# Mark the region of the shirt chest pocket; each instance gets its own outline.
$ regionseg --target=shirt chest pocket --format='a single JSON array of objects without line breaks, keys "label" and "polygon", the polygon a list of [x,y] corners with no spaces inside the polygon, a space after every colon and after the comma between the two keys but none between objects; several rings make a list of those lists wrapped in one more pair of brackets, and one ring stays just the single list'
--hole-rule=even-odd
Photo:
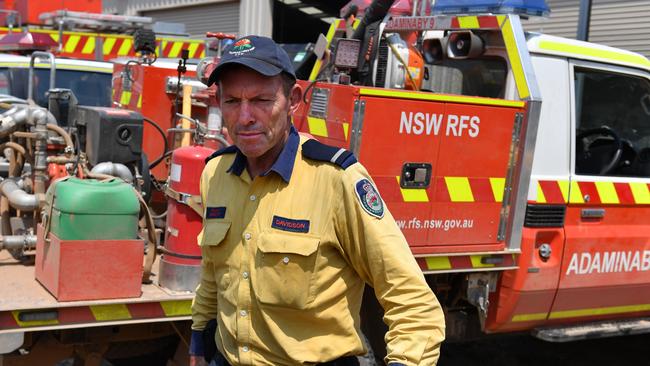
[{"label": "shirt chest pocket", "polygon": [[320,238],[314,236],[285,234],[273,232],[267,232],[261,234],[257,247],[257,252],[255,258],[255,272],[251,279],[258,300],[264,304],[301,309],[306,308],[314,299],[314,271]]},{"label": "shirt chest pocket", "polygon": [[201,248],[203,259],[208,259],[212,267],[220,295],[227,289],[230,283],[230,276],[228,272],[228,268],[225,264],[225,256],[217,251],[223,251],[223,245],[221,245],[225,240],[231,225],[229,221],[221,221],[207,220],[197,238],[197,240]]},{"label": "shirt chest pocket", "polygon": [[199,245],[203,247],[212,246],[216,246],[222,243],[226,236],[232,223],[225,221],[213,221],[207,220],[197,238]]}]

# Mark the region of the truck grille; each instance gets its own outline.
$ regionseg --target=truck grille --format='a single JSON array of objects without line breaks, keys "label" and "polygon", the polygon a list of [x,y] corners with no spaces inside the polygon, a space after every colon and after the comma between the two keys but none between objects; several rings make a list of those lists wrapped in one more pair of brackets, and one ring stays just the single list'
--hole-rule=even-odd
[{"label": "truck grille", "polygon": [[378,53],[377,58],[378,56],[377,64],[375,82],[375,86],[380,87],[384,87],[385,85],[387,68],[389,48],[386,41],[382,36],[379,46]]},{"label": "truck grille", "polygon": [[564,205],[551,205],[529,204],[527,206],[524,226],[533,228],[548,227],[563,227],[566,208]]}]

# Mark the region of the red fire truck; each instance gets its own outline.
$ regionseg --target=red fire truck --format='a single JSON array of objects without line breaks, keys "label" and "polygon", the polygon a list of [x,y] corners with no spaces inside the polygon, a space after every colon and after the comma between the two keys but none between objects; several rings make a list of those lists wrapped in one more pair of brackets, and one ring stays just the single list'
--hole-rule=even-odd
[{"label": "red fire truck", "polygon": [[[650,307],[650,246],[646,216],[650,202],[650,129],[645,128],[650,111],[650,61],[638,54],[595,44],[524,32],[518,14],[545,13],[543,1],[500,1],[477,10],[459,0],[437,0],[433,12],[421,5],[411,15],[385,13],[392,1],[375,1],[360,21],[336,20],[327,34],[325,51],[313,55],[314,67],[303,67],[305,102],[293,119],[296,127],[322,141],[352,150],[366,167],[406,237],[423,272],[445,309],[448,339],[465,339],[477,329],[484,333],[530,331],[542,340],[562,341],[646,332]],[[11,195],[13,201],[0,200],[0,217],[8,224],[0,264],[0,349],[5,364],[32,364],[44,358],[53,362],[75,357],[99,364],[101,358],[112,359],[127,345],[138,345],[139,351],[150,350],[158,343],[184,356],[192,286],[197,279],[198,249],[190,234],[200,229],[201,209],[196,200],[196,177],[211,140],[219,140],[219,112],[211,91],[190,78],[208,75],[203,63],[198,69],[168,63],[136,65],[127,61],[118,67],[113,101],[124,109],[97,110],[79,106],[70,113],[84,118],[63,118],[59,110],[67,99],[53,96],[53,111],[65,133],[45,124],[34,125],[22,120],[4,136],[3,124],[21,117],[7,111],[0,125],[9,174],[0,185],[3,197]],[[124,264],[135,254],[119,256],[104,247],[106,239],[91,239],[97,252],[73,256],[73,263],[43,255],[58,238],[43,233],[54,212],[66,213],[51,195],[31,211],[13,207],[24,199],[37,200],[45,191],[40,182],[81,172],[84,178],[130,180],[121,163],[134,176],[130,184],[149,198],[155,229],[140,220],[140,237],[156,231],[165,243],[157,248],[164,264],[151,266],[153,282],[140,285],[140,278],[117,281],[117,289],[140,287],[140,296],[101,298],[92,290],[105,283],[72,276],[66,282],[84,290],[84,298],[68,301],[50,283],[57,269],[93,265],[106,272],[104,262]],[[362,308],[362,327],[379,364],[384,350],[381,310],[369,295]],[[146,190],[144,163],[135,157],[138,151],[163,158],[158,190]],[[115,144],[94,146],[99,131],[115,137]],[[155,126],[141,115],[176,134],[164,143]],[[18,142],[30,164],[17,173],[16,156],[22,154]],[[34,254],[35,269],[16,255],[16,250]],[[72,248],[90,239],[58,239]],[[37,157],[56,165],[46,174]],[[142,143],[128,139],[144,131]],[[167,202],[166,220],[158,209]],[[130,266],[129,274],[144,270]]]},{"label": "red fire truck", "polygon": [[[488,333],[530,330],[540,339],[559,341],[647,332],[650,307],[650,228],[647,224],[650,173],[647,169],[650,134],[650,61],[639,54],[590,43],[524,32],[517,11],[531,17],[549,11],[543,1],[508,1],[482,2],[437,0],[431,16],[426,5],[405,16],[383,12],[393,1],[376,1],[366,10],[360,25],[352,19],[334,21],[327,35],[329,50],[320,54],[304,85],[306,103],[293,119],[297,128],[326,143],[350,149],[366,167],[408,241],[420,267],[445,308],[448,339],[467,338],[475,328]],[[364,327],[376,354],[382,355],[385,328],[371,294],[364,305]]]}]

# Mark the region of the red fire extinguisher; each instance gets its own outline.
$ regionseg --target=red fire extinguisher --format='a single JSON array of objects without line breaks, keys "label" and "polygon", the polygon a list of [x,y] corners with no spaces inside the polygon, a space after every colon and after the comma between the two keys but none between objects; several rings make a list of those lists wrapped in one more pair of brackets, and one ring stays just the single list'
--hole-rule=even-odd
[{"label": "red fire extinguisher", "polygon": [[159,269],[161,286],[176,291],[194,291],[200,279],[200,270],[201,252],[197,242],[197,237],[202,228],[202,218],[198,211],[200,180],[201,173],[205,165],[205,159],[215,151],[202,146],[188,146],[176,149],[172,154],[169,180],[167,192],[168,199],[167,212],[167,225],[163,254]]}]

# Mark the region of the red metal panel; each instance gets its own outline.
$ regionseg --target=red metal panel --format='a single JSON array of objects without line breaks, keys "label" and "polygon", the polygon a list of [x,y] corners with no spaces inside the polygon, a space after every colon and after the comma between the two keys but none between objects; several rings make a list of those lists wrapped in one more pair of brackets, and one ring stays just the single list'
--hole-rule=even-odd
[{"label": "red metal panel", "polygon": [[61,308],[58,309],[58,322],[61,324],[86,323],[92,323],[96,321],[95,317],[88,306],[79,307]]},{"label": "red metal panel", "polygon": [[155,302],[153,303],[136,303],[127,305],[129,312],[133,318],[160,318],[166,316],[159,302]]},{"label": "red metal panel", "polygon": [[[359,158],[377,182],[385,185],[379,189],[411,246],[467,245],[466,249],[472,250],[471,245],[498,243],[496,236],[500,218],[501,202],[495,199],[489,179],[493,177],[503,179],[506,174],[513,125],[517,109],[510,108],[394,98],[362,97],[365,102],[365,112]],[[386,195],[391,184],[397,184],[396,177],[401,176],[403,165],[408,162],[431,164],[433,168],[431,184],[427,189],[414,189],[392,190]]]},{"label": "red metal panel", "polygon": [[[523,330],[544,324],[550,311],[560,275],[563,248],[565,238],[563,229],[538,229],[524,228],[522,234],[521,255],[518,256],[518,269],[503,272],[495,294],[490,299],[491,303],[485,328],[491,332]],[[538,253],[539,246],[545,243],[552,247],[551,257],[547,260],[543,260]]]},{"label": "red metal panel", "polygon": [[[329,84],[315,83],[307,93],[306,99],[312,98],[313,88],[324,88],[329,90],[329,97],[325,122],[326,136],[322,132],[322,127],[315,130],[310,129],[309,116],[309,105],[302,104],[294,115],[293,120],[294,124],[298,131],[310,134],[315,138],[324,143],[349,149],[355,100],[357,100],[358,94],[357,87],[334,84]],[[305,92],[310,83],[303,81],[298,81]]]},{"label": "red metal panel", "polygon": [[49,242],[44,241],[44,228],[39,224],[36,260],[36,279],[51,293],[60,301],[92,300],[118,298],[139,297],[141,293],[141,286],[143,255],[143,242],[139,240],[59,240],[53,233],[49,234]]},{"label": "red metal panel", "polygon": [[591,207],[604,209],[604,217],[596,219],[582,219],[583,205],[571,204],[567,209],[565,221],[565,229],[567,240],[564,252],[557,295],[552,309],[551,318],[560,319],[602,319],[632,315],[635,309],[645,309],[644,315],[650,314],[650,251],[650,225],[647,221],[650,211],[650,207],[643,205],[635,205],[627,183],[614,184],[620,205],[595,205]]}]

